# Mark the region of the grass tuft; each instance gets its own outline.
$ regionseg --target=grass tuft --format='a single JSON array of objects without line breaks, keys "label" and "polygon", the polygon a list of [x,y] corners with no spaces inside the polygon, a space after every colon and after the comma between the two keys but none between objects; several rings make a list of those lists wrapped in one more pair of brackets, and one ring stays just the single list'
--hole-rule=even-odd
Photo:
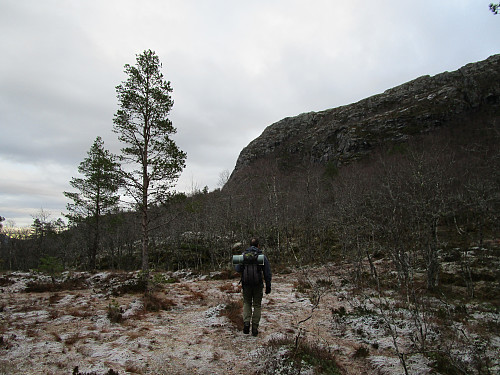
[{"label": "grass tuft", "polygon": [[242,313],[243,303],[241,300],[237,301],[233,301],[229,300],[225,305],[224,309],[221,309],[220,316],[224,316],[228,318],[228,319],[238,330],[242,330],[244,325]]},{"label": "grass tuft", "polygon": [[142,298],[143,305],[145,311],[153,312],[157,312],[163,310],[167,311],[173,309],[171,308],[177,304],[173,300],[165,296],[158,293],[146,293]]}]

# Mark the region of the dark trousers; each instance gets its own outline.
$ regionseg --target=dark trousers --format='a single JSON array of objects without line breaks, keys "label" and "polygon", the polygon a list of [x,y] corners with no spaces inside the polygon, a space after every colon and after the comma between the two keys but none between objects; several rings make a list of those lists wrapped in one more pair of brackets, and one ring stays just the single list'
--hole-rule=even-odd
[{"label": "dark trousers", "polygon": [[249,324],[251,322],[253,326],[258,326],[260,321],[261,315],[261,304],[263,296],[263,286],[243,286],[243,319],[245,324]]}]

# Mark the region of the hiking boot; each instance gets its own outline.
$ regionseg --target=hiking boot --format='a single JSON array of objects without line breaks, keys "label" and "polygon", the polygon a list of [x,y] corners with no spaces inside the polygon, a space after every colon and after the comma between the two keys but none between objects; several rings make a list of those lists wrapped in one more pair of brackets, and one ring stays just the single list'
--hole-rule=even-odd
[{"label": "hiking boot", "polygon": [[245,334],[249,334],[250,330],[250,324],[248,323],[244,323],[243,332]]},{"label": "hiking boot", "polygon": [[258,325],[252,325],[252,336],[256,337],[258,334]]}]

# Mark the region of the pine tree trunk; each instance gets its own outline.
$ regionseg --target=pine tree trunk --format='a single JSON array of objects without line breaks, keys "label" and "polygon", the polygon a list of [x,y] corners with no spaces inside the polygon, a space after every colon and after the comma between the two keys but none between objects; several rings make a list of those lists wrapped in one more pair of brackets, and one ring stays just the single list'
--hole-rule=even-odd
[{"label": "pine tree trunk", "polygon": [[[142,270],[144,279],[145,287],[145,292],[149,291],[149,256],[148,252],[149,238],[149,230],[148,207],[148,189],[149,183],[148,178],[147,167],[146,162],[143,166],[143,185],[142,208]],[[144,160],[147,160],[147,148],[145,148],[144,153],[145,153]]]},{"label": "pine tree trunk", "polygon": [[142,270],[146,276],[149,274],[148,243],[148,231],[147,214],[146,210],[143,210],[142,225],[142,236],[143,234],[142,243]]}]

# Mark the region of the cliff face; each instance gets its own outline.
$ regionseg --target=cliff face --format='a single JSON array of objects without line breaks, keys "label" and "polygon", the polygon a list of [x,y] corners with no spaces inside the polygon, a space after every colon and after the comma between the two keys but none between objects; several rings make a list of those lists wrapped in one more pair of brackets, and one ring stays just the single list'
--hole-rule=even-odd
[{"label": "cliff face", "polygon": [[234,170],[231,179],[257,160],[263,158],[274,158],[289,163],[317,163],[324,164],[331,162],[338,166],[363,157],[375,147],[388,142],[402,142],[412,136],[428,132],[433,129],[459,121],[464,117],[482,112],[489,117],[498,117],[500,113],[500,55],[494,55],[484,61],[469,64],[453,72],[445,72],[432,77],[424,76],[353,104],[317,112],[306,113],[293,117],[286,118],[267,127],[262,134],[241,151]]}]

